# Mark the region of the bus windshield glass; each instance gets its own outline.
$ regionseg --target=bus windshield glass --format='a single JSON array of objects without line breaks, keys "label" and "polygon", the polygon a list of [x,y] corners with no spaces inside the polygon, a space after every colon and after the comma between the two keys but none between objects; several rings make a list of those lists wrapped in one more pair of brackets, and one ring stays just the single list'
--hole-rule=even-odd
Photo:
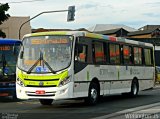
[{"label": "bus windshield glass", "polygon": [[24,38],[23,43],[23,47],[21,47],[20,53],[18,61],[18,67],[24,71],[28,72],[39,73],[45,73],[54,72],[62,70],[66,68],[70,65],[71,61],[71,53],[73,36],[55,35],[51,35],[47,36],[36,36],[28,37]]},{"label": "bus windshield glass", "polygon": [[16,66],[17,58],[19,52],[20,46],[20,44],[16,44],[12,45],[8,44],[7,46],[7,44],[3,44],[3,46],[1,43],[0,48],[0,75],[11,75],[15,74],[16,70]]}]

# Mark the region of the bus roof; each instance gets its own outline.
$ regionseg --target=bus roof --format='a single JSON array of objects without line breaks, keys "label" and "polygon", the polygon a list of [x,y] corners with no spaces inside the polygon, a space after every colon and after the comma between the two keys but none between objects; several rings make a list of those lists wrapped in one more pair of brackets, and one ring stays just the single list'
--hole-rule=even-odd
[{"label": "bus roof", "polygon": [[119,42],[133,44],[147,46],[153,47],[153,46],[152,44],[138,41],[130,40],[123,37],[117,37],[106,35],[99,34],[87,32],[88,31],[51,31],[47,32],[40,32],[28,34],[23,37],[37,36],[52,35],[68,35],[81,36],[85,36],[91,38],[95,38],[102,39],[110,41]]},{"label": "bus roof", "polygon": [[10,44],[21,43],[21,40],[15,39],[2,38],[0,38],[0,45],[3,44]]}]

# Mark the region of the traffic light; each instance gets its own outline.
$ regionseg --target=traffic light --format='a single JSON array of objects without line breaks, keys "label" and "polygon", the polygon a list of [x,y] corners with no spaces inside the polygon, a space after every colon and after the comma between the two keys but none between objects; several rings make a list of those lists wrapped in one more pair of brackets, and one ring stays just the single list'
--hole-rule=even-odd
[{"label": "traffic light", "polygon": [[68,8],[68,12],[67,21],[69,22],[70,21],[74,21],[75,17],[74,19],[75,15],[75,6],[69,6]]}]

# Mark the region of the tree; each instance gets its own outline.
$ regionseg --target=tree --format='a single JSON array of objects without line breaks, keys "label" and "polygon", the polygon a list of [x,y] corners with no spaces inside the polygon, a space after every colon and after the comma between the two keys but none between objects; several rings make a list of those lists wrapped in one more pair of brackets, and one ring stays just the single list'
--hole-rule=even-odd
[{"label": "tree", "polygon": [[[1,4],[0,2],[0,25],[6,20],[10,17],[10,15],[5,13],[5,12],[9,10],[10,7],[9,7],[8,3],[4,4]],[[0,37],[6,38],[4,37],[6,37],[5,33],[1,30],[0,31]]]}]

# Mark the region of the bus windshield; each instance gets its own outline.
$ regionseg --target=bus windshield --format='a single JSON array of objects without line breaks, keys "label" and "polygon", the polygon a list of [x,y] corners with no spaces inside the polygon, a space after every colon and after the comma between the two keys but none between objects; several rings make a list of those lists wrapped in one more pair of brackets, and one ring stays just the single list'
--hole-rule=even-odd
[{"label": "bus windshield", "polygon": [[17,58],[19,52],[20,46],[20,44],[16,44],[12,45],[8,44],[8,45],[6,44],[2,44],[4,45],[0,45],[0,75],[11,75],[15,74],[16,70],[16,66]]},{"label": "bus windshield", "polygon": [[28,37],[24,38],[23,43],[23,47],[21,47],[20,56],[19,54],[18,63],[18,67],[23,70],[27,72],[41,73],[54,72],[65,69],[66,68],[70,65],[71,60],[71,56],[72,42],[73,36],[55,35],[57,36],[50,35],[48,36],[36,36]]}]

